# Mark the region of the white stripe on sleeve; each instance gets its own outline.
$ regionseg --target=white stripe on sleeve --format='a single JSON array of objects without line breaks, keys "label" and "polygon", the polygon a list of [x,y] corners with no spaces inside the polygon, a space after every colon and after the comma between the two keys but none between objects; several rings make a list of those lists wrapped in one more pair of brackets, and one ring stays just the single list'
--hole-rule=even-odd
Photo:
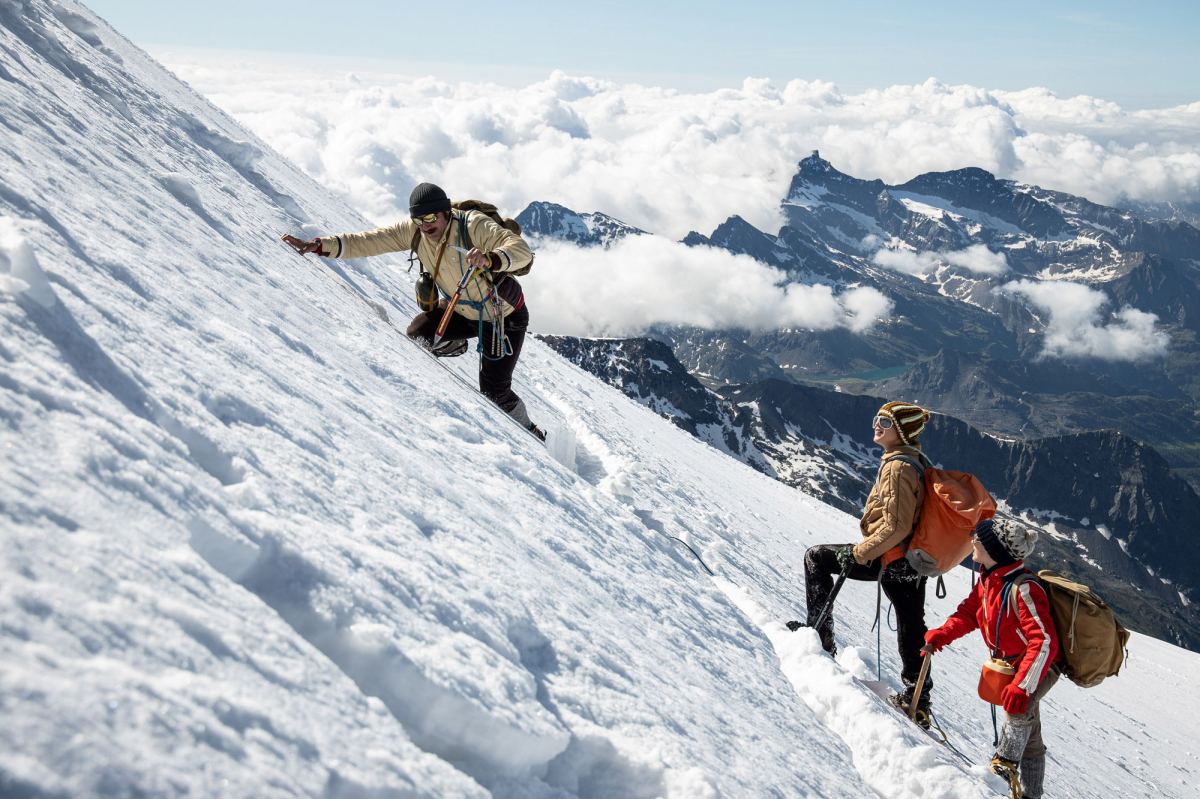
[{"label": "white stripe on sleeve", "polygon": [[1046,626],[1040,617],[1031,596],[1030,582],[1026,581],[1019,585],[1019,594],[1025,606],[1043,634],[1043,640],[1033,662],[1020,686],[1027,695],[1032,695],[1036,689],[1050,654],[1050,642],[1046,630]]}]

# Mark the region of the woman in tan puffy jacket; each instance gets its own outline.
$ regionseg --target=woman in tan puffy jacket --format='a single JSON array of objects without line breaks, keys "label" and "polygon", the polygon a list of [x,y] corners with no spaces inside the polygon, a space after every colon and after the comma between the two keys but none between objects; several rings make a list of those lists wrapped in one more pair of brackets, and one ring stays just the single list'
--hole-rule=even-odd
[{"label": "woman in tan puffy jacket", "polygon": [[[847,570],[847,579],[878,582],[895,609],[904,692],[891,698],[893,703],[908,709],[920,670],[926,629],[924,609],[927,578],[918,574],[903,556],[901,545],[912,535],[919,519],[924,493],[919,437],[930,414],[916,405],[892,401],[884,405],[873,419],[874,441],[884,449],[875,485],[869,494],[860,523],[862,540],[856,544],[818,545],[805,551],[805,562],[808,620],[815,621],[831,595],[835,576]],[[832,608],[817,631],[826,652],[836,655]],[[917,708],[928,713],[932,679],[927,677]],[[804,625],[790,621],[788,627],[794,630]]]}]

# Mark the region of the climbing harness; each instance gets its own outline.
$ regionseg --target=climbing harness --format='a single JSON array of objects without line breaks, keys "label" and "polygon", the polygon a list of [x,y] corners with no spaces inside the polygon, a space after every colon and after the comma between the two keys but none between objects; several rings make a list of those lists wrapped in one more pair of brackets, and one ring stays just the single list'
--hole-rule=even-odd
[{"label": "climbing harness", "polygon": [[[477,351],[483,360],[498,361],[513,354],[512,343],[505,333],[503,305],[497,294],[495,283],[488,279],[486,291],[479,285],[479,278],[490,273],[486,268],[463,266],[463,256],[470,253],[466,231],[467,215],[463,215],[458,227],[459,245],[447,245],[443,241],[443,251],[446,246],[458,252],[459,266],[463,271],[463,277],[453,293],[448,298],[448,305],[436,330],[433,343],[435,347],[444,335],[455,308],[460,304],[475,310],[478,315]],[[492,344],[490,356],[484,349],[484,318],[493,328]],[[481,298],[479,302],[463,296],[472,280]],[[490,256],[490,252],[484,252],[484,256]]]}]

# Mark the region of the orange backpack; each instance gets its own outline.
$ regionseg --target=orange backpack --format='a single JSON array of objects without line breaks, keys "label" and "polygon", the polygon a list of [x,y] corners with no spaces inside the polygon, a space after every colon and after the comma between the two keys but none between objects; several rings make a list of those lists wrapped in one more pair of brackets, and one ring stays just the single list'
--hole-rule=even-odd
[{"label": "orange backpack", "polygon": [[905,455],[896,455],[883,462],[900,459],[917,468],[924,481],[925,491],[917,526],[909,539],[883,555],[884,566],[901,557],[905,557],[916,572],[924,576],[937,576],[948,572],[963,561],[972,551],[972,536],[975,525],[981,520],[993,517],[997,508],[996,502],[974,475],[957,471],[949,471],[932,468],[932,462],[919,450],[913,449],[929,466]]}]

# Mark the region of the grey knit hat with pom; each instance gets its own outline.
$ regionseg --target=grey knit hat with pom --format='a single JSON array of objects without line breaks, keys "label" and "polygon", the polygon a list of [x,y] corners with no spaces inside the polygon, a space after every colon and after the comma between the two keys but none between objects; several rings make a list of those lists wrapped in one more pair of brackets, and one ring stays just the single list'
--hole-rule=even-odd
[{"label": "grey knit hat with pom", "polygon": [[1009,565],[1027,557],[1034,551],[1038,538],[1038,532],[1009,519],[984,519],[977,524],[974,531],[975,535],[993,560],[1000,566]]}]

